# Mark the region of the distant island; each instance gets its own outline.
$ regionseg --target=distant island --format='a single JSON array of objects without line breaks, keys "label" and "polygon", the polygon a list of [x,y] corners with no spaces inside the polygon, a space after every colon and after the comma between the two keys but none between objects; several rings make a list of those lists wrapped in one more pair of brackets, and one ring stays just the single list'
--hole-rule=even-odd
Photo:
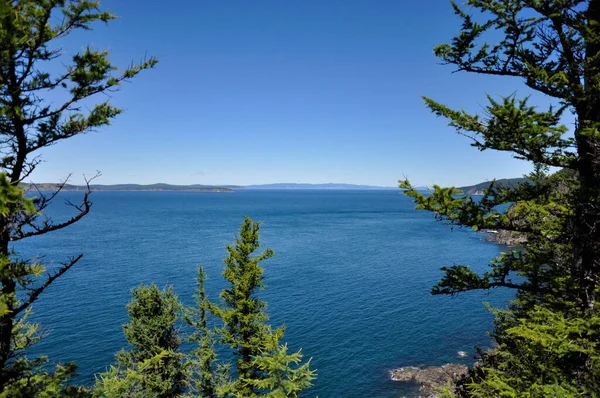
[{"label": "distant island", "polygon": [[[134,184],[118,184],[110,185],[94,184],[89,187],[94,191],[168,191],[191,192],[231,192],[239,190],[347,190],[382,190],[399,189],[395,187],[386,187],[337,183],[314,184],[296,183],[280,183],[270,184],[241,186],[237,185],[230,185],[216,186],[195,184],[189,185],[175,185],[163,183],[157,183],[148,185]],[[59,188],[60,184],[56,183],[37,183],[35,184],[21,184],[26,188],[37,189],[41,191],[55,191]],[[83,185],[64,184],[62,191],[84,191],[88,188]]]}]

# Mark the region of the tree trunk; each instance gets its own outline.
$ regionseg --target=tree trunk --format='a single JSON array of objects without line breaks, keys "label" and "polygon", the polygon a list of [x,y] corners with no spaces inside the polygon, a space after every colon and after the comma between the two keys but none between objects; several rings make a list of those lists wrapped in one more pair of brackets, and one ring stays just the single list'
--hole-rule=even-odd
[{"label": "tree trunk", "polygon": [[[579,171],[579,179],[581,186],[578,203],[576,207],[575,218],[575,231],[573,239],[573,268],[577,279],[579,283],[580,301],[583,308],[589,310],[594,310],[595,304],[595,293],[600,273],[600,138],[586,136],[577,138],[580,158]],[[600,126],[600,122],[595,122],[596,126]]]},{"label": "tree trunk", "polygon": [[600,90],[598,89],[600,81],[600,61],[597,56],[600,51],[600,44],[597,40],[600,36],[600,0],[591,0],[586,14],[588,26],[592,33],[586,42],[586,62],[584,66],[584,80],[585,102],[579,106],[577,111],[579,123],[575,136],[577,144],[579,160],[578,166],[580,187],[579,197],[575,211],[575,219],[573,243],[573,270],[579,284],[580,304],[585,309],[593,311],[595,307],[595,298],[600,272]]}]

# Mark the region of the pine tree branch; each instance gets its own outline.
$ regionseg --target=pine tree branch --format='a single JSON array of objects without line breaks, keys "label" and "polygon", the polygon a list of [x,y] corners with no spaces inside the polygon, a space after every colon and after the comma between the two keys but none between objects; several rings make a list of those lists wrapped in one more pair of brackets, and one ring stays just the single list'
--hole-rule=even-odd
[{"label": "pine tree branch", "polygon": [[[44,42],[46,29],[46,26],[50,18],[53,9],[59,1],[54,0],[54,2],[50,3],[48,7],[44,9],[45,12],[42,18],[38,23],[38,30],[36,39],[33,45],[28,48],[28,53],[27,65],[20,78],[18,79],[17,84],[21,86],[30,73],[32,68],[34,64],[38,59],[36,56],[36,52]],[[17,55],[18,60],[21,56]],[[26,47],[22,50],[25,51]]]},{"label": "pine tree branch", "polygon": [[[90,91],[84,96],[73,96],[70,100],[66,101],[63,105],[51,112],[46,113],[31,117],[23,120],[24,125],[31,125],[35,122],[44,119],[62,115],[62,113],[68,110],[73,111],[78,111],[80,108],[70,108],[73,104],[77,103],[84,99],[105,91],[112,86],[105,85],[97,87],[96,89]],[[57,136],[46,144],[31,146],[33,147],[28,148],[29,153],[34,151],[44,146],[48,145],[66,137]],[[126,78],[122,77],[117,81],[121,81]]]}]

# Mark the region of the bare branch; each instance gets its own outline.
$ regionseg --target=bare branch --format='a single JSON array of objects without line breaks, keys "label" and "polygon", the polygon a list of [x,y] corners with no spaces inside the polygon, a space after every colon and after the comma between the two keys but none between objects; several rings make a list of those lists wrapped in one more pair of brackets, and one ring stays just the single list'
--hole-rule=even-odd
[{"label": "bare branch", "polygon": [[[90,186],[90,182],[102,175],[98,171],[93,177],[89,178],[85,177],[86,191],[82,200],[82,203],[78,205],[73,204],[71,201],[67,200],[66,204],[77,209],[78,213],[65,222],[53,224],[51,220],[47,219],[40,225],[35,224],[35,216],[25,221],[21,224],[21,228],[15,228],[15,233],[10,236],[11,241],[17,241],[22,239],[47,233],[62,229],[71,225],[78,221],[88,214],[93,203],[88,199],[92,191]],[[44,202],[42,198],[42,202],[37,206],[47,206],[49,202],[49,199]],[[22,227],[29,226],[32,230],[24,232]],[[66,183],[66,181],[59,186],[59,192],[63,188]],[[56,191],[50,198],[50,200],[58,194]]]},{"label": "bare branch", "polygon": [[40,196],[40,201],[36,204],[36,208],[39,213],[46,208],[49,204],[63,189],[71,177],[70,173],[58,186],[58,187],[51,195],[47,196],[39,189],[38,185],[31,183],[30,186],[34,188]]},{"label": "bare branch", "polygon": [[53,274],[49,274],[46,280],[43,284],[36,288],[31,291],[28,295],[26,300],[18,307],[13,310],[13,314],[16,316],[17,315],[28,307],[34,302],[35,302],[40,294],[55,280],[66,272],[82,258],[84,254],[81,254],[71,259],[66,263],[62,263],[62,266]]},{"label": "bare branch", "polygon": [[41,155],[37,155],[30,161],[26,161],[26,162],[23,167],[22,176],[19,181],[20,182],[21,182],[28,177],[29,177],[36,167],[38,165],[42,162],[41,157]]}]

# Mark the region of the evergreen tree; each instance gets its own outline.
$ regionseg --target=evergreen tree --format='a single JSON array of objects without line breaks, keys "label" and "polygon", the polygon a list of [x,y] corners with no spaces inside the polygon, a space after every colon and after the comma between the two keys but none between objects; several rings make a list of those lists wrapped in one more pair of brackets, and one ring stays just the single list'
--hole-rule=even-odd
[{"label": "evergreen tree", "polygon": [[127,395],[138,396],[151,396],[164,398],[180,396],[184,391],[187,375],[183,360],[183,354],[178,350],[181,342],[176,326],[182,307],[171,288],[161,291],[155,284],[148,286],[141,286],[132,291],[134,298],[127,306],[130,322],[122,326],[128,342],[133,347],[130,351],[123,350],[117,354],[118,366],[113,368],[99,379],[96,394],[103,396],[111,396],[118,397]]},{"label": "evergreen tree", "polygon": [[[155,65],[155,59],[149,59],[119,72],[110,61],[108,52],[88,47],[69,58],[64,56],[58,41],[79,30],[90,30],[95,22],[107,22],[116,17],[110,13],[99,10],[99,2],[92,0],[0,0],[0,175],[3,199],[8,197],[0,217],[0,391],[8,391],[10,384],[23,385],[34,379],[31,374],[43,364],[44,358],[29,360],[22,354],[38,338],[33,335],[38,329],[36,325],[27,325],[25,318],[31,306],[45,289],[83,257],[77,254],[58,266],[46,266],[34,260],[21,258],[11,250],[10,242],[33,237],[64,228],[78,221],[88,213],[91,206],[89,185],[80,204],[72,204],[75,213],[71,218],[60,222],[54,222],[43,214],[57,193],[48,195],[38,192],[34,201],[24,201],[18,184],[30,175],[40,162],[39,151],[65,139],[108,125],[121,111],[106,100],[96,105],[91,102],[96,95],[116,91],[122,81],[132,78],[141,71]],[[74,371],[74,366],[57,367],[56,376],[63,381],[65,371]],[[64,102],[58,104],[45,99],[51,90],[54,98],[67,98]],[[62,72],[48,72],[63,64]]]},{"label": "evergreen tree", "polygon": [[[434,187],[428,196],[420,193],[405,179],[399,186],[417,202],[417,208],[434,212],[437,218],[454,225],[505,230],[526,236],[527,240],[520,249],[511,250],[492,260],[488,271],[481,276],[462,264],[444,268],[445,275],[433,289],[433,294],[454,294],[471,290],[504,287],[516,290],[516,299],[507,310],[495,310],[496,318],[493,335],[499,345],[492,351],[482,352],[479,363],[462,382],[457,392],[461,396],[496,397],[592,396],[600,390],[600,320],[596,306],[600,275],[600,0],[469,0],[465,3],[474,11],[481,11],[484,23],[452,2],[456,14],[463,20],[461,32],[449,43],[436,47],[435,52],[444,62],[454,65],[461,71],[520,78],[529,87],[558,100],[562,106],[541,110],[529,104],[529,98],[520,99],[514,94],[498,99],[489,96],[484,116],[451,109],[428,98],[425,103],[437,115],[447,118],[452,127],[472,140],[472,145],[481,150],[509,151],[516,158],[530,161],[535,166],[528,182],[509,189],[493,182],[479,201],[453,188]],[[561,124],[561,117],[567,109],[576,116],[574,132]],[[503,205],[511,205],[508,211],[500,211]],[[559,172],[549,173],[550,167],[559,168]]]},{"label": "evergreen tree", "polygon": [[211,305],[212,312],[223,321],[223,327],[220,331],[222,341],[233,349],[236,357],[237,380],[232,381],[230,391],[224,395],[247,398],[259,396],[267,391],[291,397],[296,396],[297,392],[310,386],[315,373],[308,368],[308,364],[292,369],[290,363],[298,364],[301,359],[300,353],[287,355],[287,347],[278,345],[283,333],[283,328],[272,330],[266,323],[268,317],[265,311],[267,304],[258,297],[258,292],[264,288],[263,270],[258,263],[273,256],[273,250],[267,249],[262,253],[253,255],[260,248],[259,237],[260,223],[255,223],[246,216],[234,244],[226,246],[229,256],[224,260],[226,265],[223,275],[231,286],[221,292],[221,297],[224,302],[224,306]]},{"label": "evergreen tree", "polygon": [[263,253],[253,256],[254,252],[259,249],[259,223],[254,223],[246,216],[240,230],[240,235],[235,238],[235,245],[226,245],[229,256],[224,260],[226,265],[223,276],[230,283],[230,287],[222,291],[221,297],[226,305],[221,308],[214,306],[213,312],[223,320],[224,326],[222,333],[222,340],[233,349],[237,359],[236,365],[238,380],[236,388],[240,396],[249,397],[254,395],[255,391],[247,381],[263,378],[257,368],[253,366],[253,359],[260,354],[263,343],[266,337],[266,327],[265,323],[268,319],[265,309],[267,304],[258,297],[257,293],[264,288],[263,278],[263,269],[259,266],[259,262],[272,257],[274,253],[271,249],[266,249]]},{"label": "evergreen tree", "polygon": [[188,364],[192,373],[190,383],[190,393],[209,398],[216,397],[222,393],[226,390],[229,380],[229,366],[217,363],[217,354],[215,350],[217,336],[211,328],[209,328],[207,319],[210,311],[211,305],[206,296],[204,286],[204,282],[207,278],[203,268],[199,266],[197,281],[198,291],[195,296],[196,302],[196,307],[192,309],[188,309],[185,318],[186,323],[194,328],[192,333],[187,340],[198,345],[188,354]]}]

